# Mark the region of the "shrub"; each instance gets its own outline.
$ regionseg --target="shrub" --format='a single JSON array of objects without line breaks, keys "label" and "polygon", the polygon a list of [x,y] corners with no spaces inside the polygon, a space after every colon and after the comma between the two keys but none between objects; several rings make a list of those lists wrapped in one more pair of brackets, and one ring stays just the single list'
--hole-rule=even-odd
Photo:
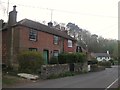
[{"label": "shrub", "polygon": [[91,70],[89,70],[93,72],[98,71],[98,65],[97,64],[93,64],[89,67],[91,67]]},{"label": "shrub", "polygon": [[114,59],[113,59],[108,60],[110,61],[113,66],[115,61]]},{"label": "shrub", "polygon": [[105,64],[106,67],[109,68],[111,67],[111,62],[109,61],[108,60]]},{"label": "shrub", "polygon": [[98,59],[97,61],[94,57],[91,61],[91,64],[98,64]]},{"label": "shrub", "polygon": [[58,60],[59,64],[70,63],[79,63],[77,62],[81,63],[84,63],[86,60],[86,55],[82,53],[61,53],[60,55],[59,53]]},{"label": "shrub", "polygon": [[67,63],[75,63],[76,62],[75,55],[74,53],[68,53],[66,59],[67,57]]},{"label": "shrub", "polygon": [[83,53],[76,53],[75,56],[76,63],[84,63],[87,59],[86,58],[87,56]]},{"label": "shrub", "polygon": [[58,60],[59,64],[63,64],[67,63],[67,53],[62,53],[58,55]]},{"label": "shrub", "polygon": [[58,58],[54,56],[50,58],[50,60],[49,64],[58,64]]},{"label": "shrub", "polygon": [[107,67],[111,67],[111,62],[109,61],[100,61],[99,63],[98,61],[98,65]]},{"label": "shrub", "polygon": [[91,64],[91,70],[89,71],[94,72],[104,70],[105,70],[105,67],[103,66],[98,66],[97,64],[93,64],[92,66]]},{"label": "shrub", "polygon": [[37,73],[37,70],[41,68],[41,66],[43,63],[43,59],[42,55],[38,52],[32,51],[23,51],[25,52],[21,52],[18,56],[19,66],[18,70],[21,72],[30,73]]}]

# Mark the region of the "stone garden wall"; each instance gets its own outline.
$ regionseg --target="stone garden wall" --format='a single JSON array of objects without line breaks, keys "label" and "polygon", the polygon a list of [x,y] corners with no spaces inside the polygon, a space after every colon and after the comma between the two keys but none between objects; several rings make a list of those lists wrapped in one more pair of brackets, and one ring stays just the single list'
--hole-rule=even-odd
[{"label": "stone garden wall", "polygon": [[79,63],[75,63],[74,66],[74,71],[77,72],[88,72],[88,66],[87,62],[83,64]]},{"label": "stone garden wall", "polygon": [[54,74],[58,74],[66,72],[70,71],[69,70],[69,65],[67,64],[55,64],[53,65],[42,65],[41,70],[41,78],[45,79],[51,75]]},{"label": "stone garden wall", "polygon": [[[64,73],[70,71],[70,64],[56,64],[52,65],[42,65],[41,70],[41,78],[44,79],[48,78],[50,75]],[[88,67],[87,63],[82,64],[74,63],[74,72],[88,72]]]}]

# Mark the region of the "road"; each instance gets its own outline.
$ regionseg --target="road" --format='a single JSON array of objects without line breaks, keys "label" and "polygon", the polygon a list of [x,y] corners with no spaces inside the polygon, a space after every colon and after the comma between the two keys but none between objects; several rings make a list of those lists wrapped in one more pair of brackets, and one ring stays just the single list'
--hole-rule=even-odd
[{"label": "road", "polygon": [[76,75],[77,76],[68,77],[57,79],[50,80],[40,81],[24,85],[15,86],[15,88],[117,88],[118,84],[118,67],[116,66],[111,67],[113,68],[106,68],[105,70],[98,72],[90,72],[86,74]]}]

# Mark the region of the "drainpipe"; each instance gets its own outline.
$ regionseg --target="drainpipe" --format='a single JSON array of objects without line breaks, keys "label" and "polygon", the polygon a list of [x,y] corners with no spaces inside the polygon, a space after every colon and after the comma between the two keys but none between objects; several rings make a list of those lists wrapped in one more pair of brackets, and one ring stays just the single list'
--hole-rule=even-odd
[{"label": "drainpipe", "polygon": [[13,68],[13,47],[14,35],[14,28],[12,26],[11,33],[11,39],[10,52],[10,64]]}]

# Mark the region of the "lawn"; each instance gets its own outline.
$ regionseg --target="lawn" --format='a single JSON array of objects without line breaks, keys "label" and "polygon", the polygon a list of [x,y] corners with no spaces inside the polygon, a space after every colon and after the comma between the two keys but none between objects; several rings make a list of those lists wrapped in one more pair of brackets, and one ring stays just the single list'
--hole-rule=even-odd
[{"label": "lawn", "polygon": [[9,75],[6,75],[2,76],[2,87],[4,88],[5,87],[9,87],[20,84],[23,84],[27,82],[31,82],[31,80],[26,79],[15,76]]}]

